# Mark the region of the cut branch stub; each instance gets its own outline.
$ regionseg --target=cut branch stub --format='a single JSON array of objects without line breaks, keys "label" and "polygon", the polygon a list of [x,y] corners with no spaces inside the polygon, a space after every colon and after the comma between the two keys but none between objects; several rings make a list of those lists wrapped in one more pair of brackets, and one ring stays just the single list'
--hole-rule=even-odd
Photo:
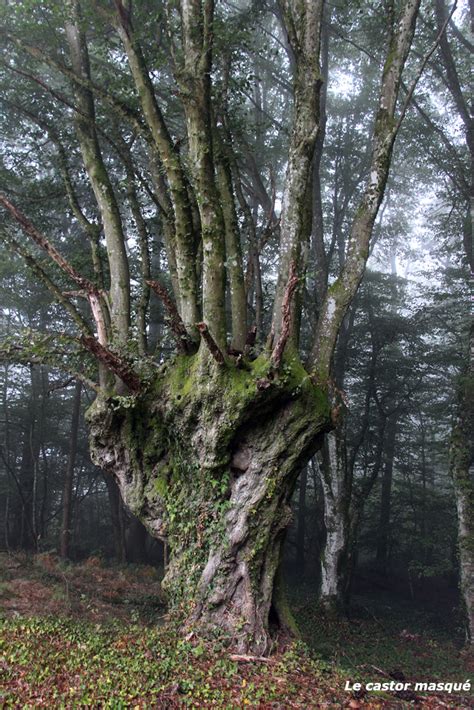
[{"label": "cut branch stub", "polygon": [[244,349],[244,354],[248,354],[255,345],[257,332],[257,326],[254,324],[247,333],[245,346]]},{"label": "cut branch stub", "polygon": [[184,323],[179,313],[176,305],[163,285],[157,281],[151,280],[144,281],[157,295],[160,298],[168,313],[169,319],[170,327],[177,340],[178,348],[185,353],[190,353],[193,349],[193,343],[187,331]]},{"label": "cut branch stub", "polygon": [[225,363],[225,359],[223,354],[219,347],[212,336],[205,322],[201,322],[197,323],[197,327],[213,358],[219,365],[223,365]]},{"label": "cut branch stub", "polygon": [[102,345],[96,338],[83,335],[80,339],[86,349],[90,352],[109,370],[119,377],[122,381],[131,391],[135,393],[140,391],[142,387],[141,381],[137,374],[132,369],[127,362],[126,362],[110,350]]},{"label": "cut branch stub", "polygon": [[280,365],[284,350],[290,334],[291,328],[291,304],[299,279],[296,272],[296,266],[293,260],[290,265],[289,278],[285,290],[282,302],[282,317],[280,334],[276,344],[272,352],[272,363],[276,370]]}]

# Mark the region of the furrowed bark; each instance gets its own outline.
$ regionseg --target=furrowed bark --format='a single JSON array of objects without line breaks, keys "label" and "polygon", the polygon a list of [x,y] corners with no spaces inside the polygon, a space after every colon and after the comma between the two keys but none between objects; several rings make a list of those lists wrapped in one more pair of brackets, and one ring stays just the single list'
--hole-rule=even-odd
[{"label": "furrowed bark", "polygon": [[[79,111],[76,115],[76,130],[84,163],[97,203],[102,220],[106,242],[110,276],[111,321],[115,338],[124,345],[128,340],[130,319],[130,276],[121,219],[112,185],[103,160],[95,126],[95,112],[93,95],[90,89],[75,84],[75,99]],[[81,15],[78,0],[69,0],[70,19],[65,27],[73,70],[77,76],[89,80],[90,76],[89,58],[84,33],[81,27]]]},{"label": "furrowed bark", "polygon": [[133,393],[139,392],[142,386],[141,380],[130,365],[106,347],[103,346],[99,341],[92,337],[84,335],[80,339],[88,351],[94,355],[101,364],[105,366],[108,371],[115,373],[130,390]]},{"label": "furrowed bark", "polygon": [[219,365],[225,365],[225,360],[224,356],[222,352],[209,331],[207,324],[203,322],[197,324],[198,329],[208,349],[215,361]]},{"label": "furrowed bark", "polygon": [[[294,113],[291,134],[285,188],[283,198],[280,234],[280,259],[278,279],[274,302],[272,328],[275,338],[278,338],[282,327],[282,303],[286,285],[288,281],[291,262],[295,262],[298,274],[303,275],[303,252],[311,230],[310,222],[307,218],[308,208],[308,189],[310,185],[313,155],[319,126],[319,95],[322,82],[319,64],[320,37],[323,0],[281,0],[280,5],[281,13],[294,58]],[[295,312],[292,317],[293,329],[290,338],[294,339],[299,318]]]},{"label": "furrowed bark", "polygon": [[296,271],[296,267],[294,262],[290,263],[289,278],[282,301],[282,311],[281,322],[282,324],[278,339],[272,352],[272,361],[275,368],[278,369],[280,365],[286,345],[292,329],[292,302],[299,280]]},{"label": "furrowed bark", "polygon": [[169,246],[174,252],[176,261],[177,279],[179,290],[179,298],[180,314],[188,330],[192,333],[194,325],[199,319],[198,304],[198,290],[195,261],[196,257],[192,213],[189,195],[189,187],[178,151],[174,145],[156,99],[154,90],[143,55],[132,26],[130,14],[123,8],[123,3],[117,0],[118,14],[117,30],[122,41],[128,58],[129,65],[145,118],[166,174],[170,189],[174,221],[175,235],[174,244]]},{"label": "furrowed bark", "polygon": [[328,382],[332,359],[339,331],[344,317],[362,279],[368,257],[370,241],[376,216],[382,201],[389,172],[393,147],[399,126],[395,118],[395,112],[402,74],[414,35],[416,20],[419,8],[419,0],[405,0],[398,23],[390,42],[385,62],[379,98],[379,105],[374,126],[369,179],[358,207],[351,228],[345,262],[339,277],[329,288],[322,305],[311,356],[315,373],[321,382]]}]

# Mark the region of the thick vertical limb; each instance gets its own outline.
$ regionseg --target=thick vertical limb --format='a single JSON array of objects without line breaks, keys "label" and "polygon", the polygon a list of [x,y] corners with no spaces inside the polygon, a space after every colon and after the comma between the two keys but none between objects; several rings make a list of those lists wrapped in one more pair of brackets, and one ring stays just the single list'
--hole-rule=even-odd
[{"label": "thick vertical limb", "polygon": [[173,142],[156,99],[155,93],[141,49],[134,32],[129,12],[123,7],[123,3],[117,0],[117,29],[124,46],[145,119],[149,128],[167,178],[171,195],[175,232],[174,244],[168,246],[173,249],[176,262],[177,278],[179,293],[180,314],[187,328],[192,331],[194,323],[199,320],[198,303],[198,292],[195,261],[196,257],[192,213],[189,196],[189,187],[178,151]]},{"label": "thick vertical limb", "polygon": [[[308,189],[311,183],[312,162],[319,125],[319,95],[322,82],[319,65],[319,54],[321,23],[323,0],[280,0],[281,14],[294,56],[294,110],[281,218],[279,271],[273,310],[273,332],[278,338],[282,325],[281,317],[283,296],[289,276],[290,264],[295,262],[298,274],[302,275],[303,261],[303,249],[309,237],[311,227],[307,209],[308,201]],[[293,317],[293,331],[291,335],[292,340],[299,318]]]},{"label": "thick vertical limb", "polygon": [[175,71],[180,88],[186,117],[189,155],[201,225],[203,253],[203,283],[202,287],[203,319],[208,323],[218,344],[223,348],[226,343],[225,293],[225,223],[215,177],[211,101],[211,84],[214,0],[181,0],[181,10],[184,62]]},{"label": "thick vertical limb", "polygon": [[130,207],[137,231],[140,256],[140,263],[141,285],[139,300],[137,307],[137,323],[139,352],[142,356],[147,353],[147,316],[150,299],[150,287],[148,283],[151,277],[149,237],[147,226],[143,216],[136,187],[133,163],[130,147],[123,138],[119,136],[121,151],[124,160],[127,179],[127,194]]},{"label": "thick vertical limb", "polygon": [[474,460],[474,447],[472,441],[472,433],[474,426],[474,326],[470,326],[469,361],[468,367],[462,377],[459,389],[459,399],[457,417],[452,434],[450,453],[450,468],[454,487],[458,519],[458,536],[461,588],[466,612],[469,643],[474,646],[474,480],[472,474],[472,468]]},{"label": "thick vertical limb", "polygon": [[321,582],[320,599],[322,604],[331,609],[338,610],[342,608],[344,601],[344,568],[348,541],[350,492],[347,485],[347,466],[344,433],[339,429],[326,435],[324,444],[318,455],[319,471],[323,491],[326,538],[321,561]]}]

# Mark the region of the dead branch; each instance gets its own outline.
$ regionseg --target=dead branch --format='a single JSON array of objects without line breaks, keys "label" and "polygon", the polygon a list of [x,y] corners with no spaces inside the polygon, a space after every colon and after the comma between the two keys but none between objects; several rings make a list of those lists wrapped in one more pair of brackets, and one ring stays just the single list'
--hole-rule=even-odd
[{"label": "dead branch", "polygon": [[10,202],[4,194],[0,193],[0,204],[4,206],[10,213],[14,219],[18,222],[26,234],[31,237],[36,244],[47,253],[50,258],[79,286],[80,290],[85,291],[89,300],[101,344],[105,344],[106,340],[106,319],[103,312],[103,308],[100,291],[97,286],[79,273],[36,228],[17,207]]},{"label": "dead branch", "polygon": [[276,344],[273,350],[271,358],[273,365],[276,370],[280,365],[284,350],[290,333],[291,323],[291,305],[294,293],[299,280],[296,271],[296,266],[293,260],[290,265],[289,274],[289,278],[285,290],[282,302],[282,321],[280,334]]},{"label": "dead branch", "polygon": [[208,329],[206,323],[202,322],[197,324],[197,327],[211,354],[216,362],[220,365],[224,365],[225,361],[224,355],[215,341]]},{"label": "dead branch", "polygon": [[228,657],[233,661],[238,662],[254,662],[265,663],[272,664],[272,659],[262,656],[258,656],[238,654],[232,654]]},{"label": "dead branch", "polygon": [[10,212],[13,217],[21,226],[25,232],[34,240],[37,245],[41,247],[62,270],[69,275],[74,282],[78,284],[81,289],[88,292],[97,291],[97,287],[85,277],[78,272],[35,227],[18,208],[9,201],[6,196],[0,193],[0,203]]},{"label": "dead branch", "polygon": [[59,303],[65,308],[81,331],[87,334],[91,334],[91,330],[88,324],[80,313],[69,300],[67,293],[62,293],[58,286],[54,283],[45,270],[26,248],[22,245],[10,234],[6,231],[2,229],[0,235],[7,244],[22,257],[25,262],[36,276],[41,280]]},{"label": "dead branch", "polygon": [[176,338],[179,349],[186,353],[192,352],[193,344],[179,313],[177,307],[165,287],[157,281],[151,280],[144,281],[156,294],[160,298],[168,313],[170,325],[172,331]]},{"label": "dead branch", "polygon": [[87,298],[87,292],[83,290],[71,290],[67,291],[63,291],[62,294],[66,297],[71,298],[69,297],[82,298]]}]

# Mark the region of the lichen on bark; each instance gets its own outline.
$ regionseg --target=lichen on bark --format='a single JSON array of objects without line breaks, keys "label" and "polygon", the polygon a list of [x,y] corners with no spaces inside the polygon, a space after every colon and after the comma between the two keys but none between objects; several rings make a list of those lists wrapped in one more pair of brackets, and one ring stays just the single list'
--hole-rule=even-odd
[{"label": "lichen on bark", "polygon": [[[140,518],[152,535],[168,540],[171,560],[163,583],[171,610],[185,625],[203,633],[223,631],[232,647],[241,651],[266,652],[270,649],[269,615],[273,599],[278,617],[278,599],[272,597],[284,534],[291,517],[289,503],[298,472],[319,445],[330,419],[326,394],[315,386],[296,356],[286,357],[277,373],[265,354],[237,369],[234,363],[217,364],[203,347],[196,355],[181,355],[161,369],[145,394],[130,400],[98,398],[88,412],[93,460],[116,478],[126,505]],[[281,625],[288,627],[281,607]]]}]

